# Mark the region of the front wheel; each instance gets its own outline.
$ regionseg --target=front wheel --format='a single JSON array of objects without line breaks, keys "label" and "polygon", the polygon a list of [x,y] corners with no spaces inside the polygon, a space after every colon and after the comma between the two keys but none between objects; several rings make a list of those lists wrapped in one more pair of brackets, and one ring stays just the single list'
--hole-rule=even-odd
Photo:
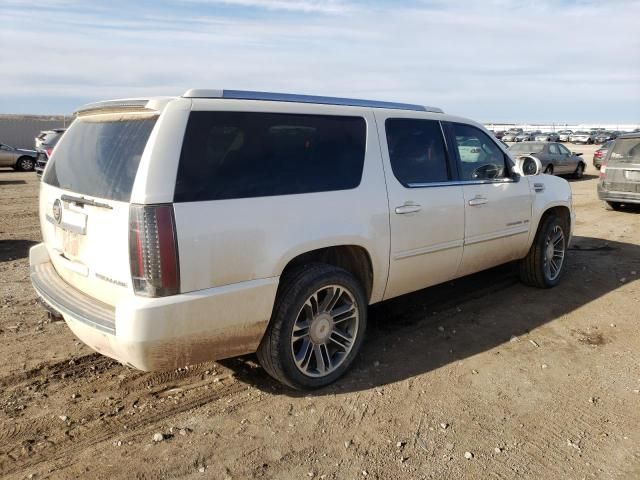
[{"label": "front wheel", "polygon": [[346,372],[357,355],[363,340],[366,328],[367,306],[365,291],[353,275],[342,269],[327,264],[312,264],[297,269],[282,278],[270,323],[257,352],[259,361],[263,367],[273,378],[296,389],[311,389],[323,387],[335,381]]},{"label": "front wheel", "polygon": [[620,211],[622,208],[622,204],[619,202],[615,202],[607,201],[606,203],[607,207],[609,210]]},{"label": "front wheel", "polygon": [[543,218],[533,243],[526,257],[520,261],[520,277],[522,282],[530,286],[541,288],[550,288],[558,284],[563,272],[568,234],[567,227],[557,215],[551,214]]},{"label": "front wheel", "polygon": [[573,176],[575,179],[579,179],[583,178],[585,168],[583,163],[579,163],[573,175]]},{"label": "front wheel", "polygon": [[34,169],[35,165],[35,163],[33,159],[29,157],[22,157],[20,158],[19,158],[16,164],[16,169],[20,171],[30,171]]},{"label": "front wheel", "polygon": [[553,175],[554,170],[553,165],[549,164],[545,169],[543,173],[551,175]]}]

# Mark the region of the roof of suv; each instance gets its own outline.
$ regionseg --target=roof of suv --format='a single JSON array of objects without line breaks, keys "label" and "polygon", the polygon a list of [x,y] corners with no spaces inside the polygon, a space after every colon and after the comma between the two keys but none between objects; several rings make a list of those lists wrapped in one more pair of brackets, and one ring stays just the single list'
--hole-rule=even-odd
[{"label": "roof of suv", "polygon": [[617,139],[634,138],[639,138],[640,136],[640,132],[629,132],[631,133],[626,133],[618,136]]},{"label": "roof of suv", "polygon": [[[360,99],[295,94],[285,93],[233,90],[211,89],[191,89],[182,94],[183,98],[251,100],[336,105],[418,111],[436,113],[444,113],[441,108],[412,104]],[[93,103],[82,106],[74,114],[79,115],[115,109],[136,110],[153,110],[152,102],[158,106],[170,100],[170,97],[156,97],[144,99],[128,99],[112,100]]]}]

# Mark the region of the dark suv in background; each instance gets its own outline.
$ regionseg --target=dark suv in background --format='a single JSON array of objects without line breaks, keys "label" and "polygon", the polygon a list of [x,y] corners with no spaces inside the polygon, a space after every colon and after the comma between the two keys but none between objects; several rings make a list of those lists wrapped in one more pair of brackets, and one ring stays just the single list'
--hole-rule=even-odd
[{"label": "dark suv in background", "polygon": [[41,140],[40,145],[36,147],[37,154],[36,161],[35,170],[38,176],[41,176],[55,146],[65,131],[65,129],[56,129],[48,132],[46,134]]},{"label": "dark suv in background", "polygon": [[600,181],[598,185],[598,195],[600,199],[605,201],[611,209],[618,210],[625,204],[640,204],[640,131],[618,137],[610,148],[603,162],[600,175]]}]

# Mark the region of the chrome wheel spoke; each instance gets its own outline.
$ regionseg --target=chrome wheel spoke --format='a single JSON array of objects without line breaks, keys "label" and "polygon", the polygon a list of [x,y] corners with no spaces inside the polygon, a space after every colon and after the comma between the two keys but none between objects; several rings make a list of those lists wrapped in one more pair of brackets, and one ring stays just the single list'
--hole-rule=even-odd
[{"label": "chrome wheel spoke", "polygon": [[343,350],[346,351],[350,350],[352,343],[352,339],[347,336],[336,329],[334,329],[331,335],[330,340],[339,347]]},{"label": "chrome wheel spoke", "polygon": [[330,285],[321,288],[308,297],[302,306],[291,331],[291,347],[295,363],[300,372],[309,377],[323,377],[331,373],[341,366],[348,357],[354,346],[358,330],[360,317],[357,305],[353,294],[343,286],[335,285]]}]

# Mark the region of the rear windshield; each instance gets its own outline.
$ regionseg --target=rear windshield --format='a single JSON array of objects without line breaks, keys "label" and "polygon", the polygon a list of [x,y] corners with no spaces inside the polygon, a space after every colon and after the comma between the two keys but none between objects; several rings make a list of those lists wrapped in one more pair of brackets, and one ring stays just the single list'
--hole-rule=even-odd
[{"label": "rear windshield", "polygon": [[517,153],[541,153],[544,149],[544,145],[537,144],[517,143],[509,147],[509,151]]},{"label": "rear windshield", "polygon": [[620,139],[620,138],[615,141],[609,157],[609,163],[629,163],[640,164],[640,138],[632,138]]},{"label": "rear windshield", "polygon": [[183,202],[298,194],[355,188],[360,184],[365,156],[366,124],[362,117],[241,112],[191,112],[184,138],[177,177],[174,202]]},{"label": "rear windshield", "polygon": [[46,170],[43,180],[47,184],[74,192],[111,200],[128,202],[141,157],[148,139],[158,116],[137,118],[130,115],[110,116],[77,118],[64,135],[64,141],[57,146],[51,161]]}]

